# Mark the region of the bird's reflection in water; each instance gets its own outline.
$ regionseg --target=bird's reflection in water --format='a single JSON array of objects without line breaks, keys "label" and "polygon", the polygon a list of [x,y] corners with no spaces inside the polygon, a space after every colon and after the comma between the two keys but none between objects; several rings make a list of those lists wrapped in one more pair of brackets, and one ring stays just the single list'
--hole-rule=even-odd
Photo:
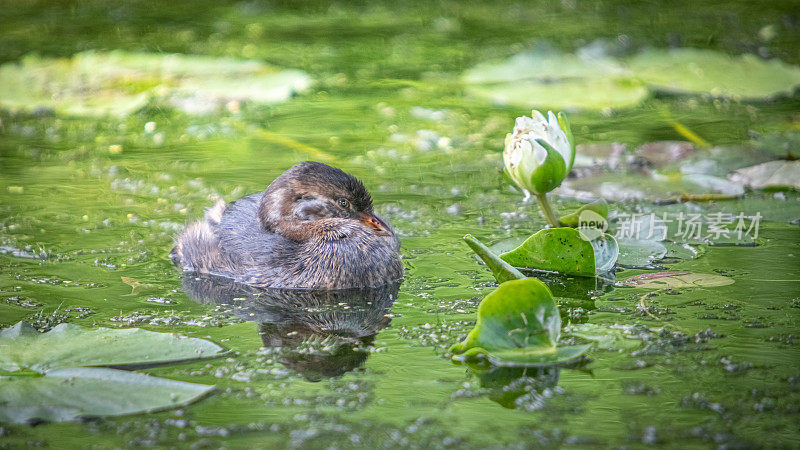
[{"label": "bird's reflection in water", "polygon": [[245,320],[258,323],[263,345],[268,352],[273,353],[284,366],[299,373],[309,380],[318,381],[327,377],[337,377],[362,365],[369,354],[369,349],[378,331],[388,326],[390,322],[388,313],[396,298],[400,286],[400,282],[373,288],[321,290],[262,289],[235,283],[228,279],[210,276],[186,275],[183,280],[183,289],[195,302],[219,304],[230,314]]}]

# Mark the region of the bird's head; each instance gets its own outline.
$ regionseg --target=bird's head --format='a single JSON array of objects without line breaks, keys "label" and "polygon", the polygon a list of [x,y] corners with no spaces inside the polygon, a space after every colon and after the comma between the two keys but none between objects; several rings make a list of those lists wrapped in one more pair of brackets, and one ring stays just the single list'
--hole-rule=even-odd
[{"label": "bird's head", "polygon": [[318,162],[306,161],[290,168],[273,181],[266,190],[259,208],[259,219],[265,230],[282,234],[287,237],[299,241],[309,239],[314,231],[313,223],[325,219],[345,219],[369,228],[374,234],[386,236],[393,234],[389,226],[374,214],[371,196],[360,180],[341,170]]}]

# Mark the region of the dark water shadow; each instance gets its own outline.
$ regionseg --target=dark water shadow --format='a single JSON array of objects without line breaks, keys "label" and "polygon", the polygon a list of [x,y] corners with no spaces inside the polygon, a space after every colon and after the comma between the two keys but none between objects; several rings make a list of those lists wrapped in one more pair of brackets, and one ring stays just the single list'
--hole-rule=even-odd
[{"label": "dark water shadow", "polygon": [[539,401],[543,406],[546,401],[547,390],[552,390],[556,388],[560,377],[561,367],[551,366],[552,367],[525,368],[494,367],[485,371],[476,372],[482,388],[488,391],[488,396],[491,400],[508,409],[516,409],[520,403],[525,400]]},{"label": "dark water shadow", "polygon": [[209,276],[185,275],[182,284],[184,291],[197,303],[221,305],[227,314],[249,321],[258,323],[258,332],[267,351],[275,355],[280,363],[311,381],[340,376],[362,365],[369,355],[370,348],[378,332],[389,325],[391,319],[387,316],[398,294],[400,282],[373,288],[329,290],[263,289],[236,283],[224,278]]},{"label": "dark water shadow", "polygon": [[564,392],[558,385],[562,370],[577,370],[591,375],[592,371],[585,367],[592,362],[587,358],[582,358],[576,361],[566,364],[536,367],[503,367],[486,364],[466,364],[467,370],[478,379],[481,389],[489,399],[508,409],[538,410],[546,406],[551,398]]},{"label": "dark water shadow", "polygon": [[603,276],[593,277],[567,276],[559,273],[521,268],[520,269],[525,275],[537,278],[548,286],[554,297],[566,298],[573,299],[577,301],[592,301],[594,296],[609,292],[613,290],[616,279],[613,273],[607,274]]}]

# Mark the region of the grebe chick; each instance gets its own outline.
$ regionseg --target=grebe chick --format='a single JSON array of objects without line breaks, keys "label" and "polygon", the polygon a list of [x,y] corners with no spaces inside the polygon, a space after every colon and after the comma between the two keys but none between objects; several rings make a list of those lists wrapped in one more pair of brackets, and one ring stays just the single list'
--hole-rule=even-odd
[{"label": "grebe chick", "polygon": [[403,278],[399,251],[399,241],[390,227],[374,213],[370,194],[359,180],[339,169],[318,162],[306,161],[290,168],[273,181],[265,191],[243,197],[227,205],[222,200],[207,211],[203,219],[188,225],[176,239],[176,244],[170,255],[175,265],[186,271],[222,276],[241,283],[268,288],[338,289],[381,286]]}]

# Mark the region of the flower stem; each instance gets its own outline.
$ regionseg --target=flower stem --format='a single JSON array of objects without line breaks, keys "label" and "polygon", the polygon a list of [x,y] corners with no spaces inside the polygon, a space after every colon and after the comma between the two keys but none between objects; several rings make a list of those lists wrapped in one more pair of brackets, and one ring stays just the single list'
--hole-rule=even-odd
[{"label": "flower stem", "polygon": [[538,194],[537,192],[536,197],[540,207],[546,219],[551,226],[552,227],[556,228],[560,227],[560,223],[558,218],[552,209],[548,201],[545,193]]}]

